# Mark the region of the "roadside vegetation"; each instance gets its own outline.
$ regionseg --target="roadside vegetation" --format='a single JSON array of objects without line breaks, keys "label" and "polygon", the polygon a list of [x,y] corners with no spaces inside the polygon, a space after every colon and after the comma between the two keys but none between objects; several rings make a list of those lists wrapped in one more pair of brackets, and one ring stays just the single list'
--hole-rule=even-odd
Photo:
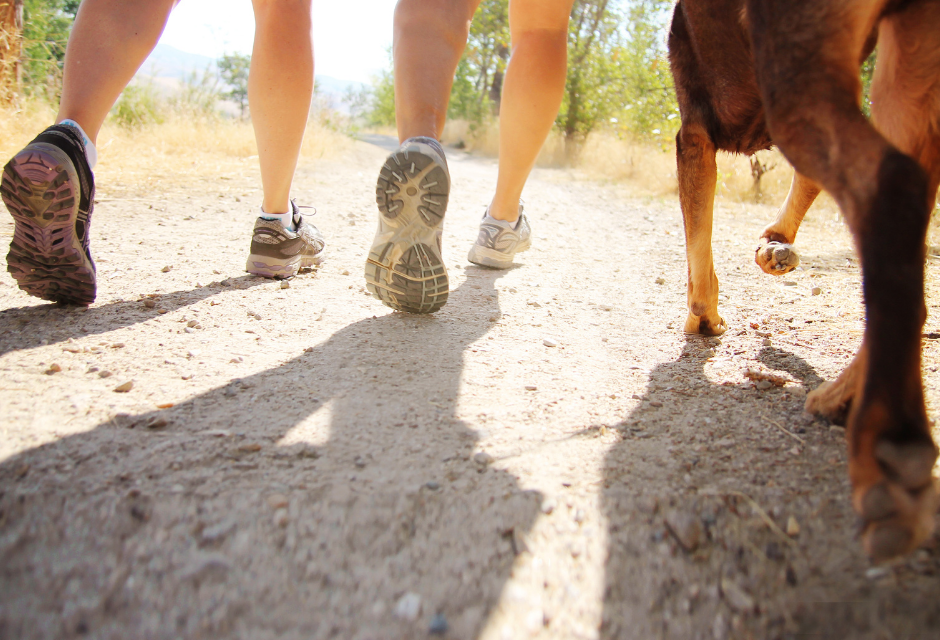
[{"label": "roadside vegetation", "polygon": [[[679,126],[679,114],[666,52],[666,37],[674,0],[575,0],[569,30],[569,66],[564,98],[554,129],[540,156],[539,165],[575,168],[594,178],[627,182],[643,194],[664,195],[677,193],[673,140]],[[248,55],[231,54],[220,57],[211,68],[188,75],[171,88],[145,81],[136,81],[123,92],[105,126],[128,139],[156,128],[189,132],[180,141],[217,139],[216,150],[252,148],[231,141],[253,140],[247,101]],[[0,108],[5,132],[0,151],[20,143],[19,128],[28,136],[36,131],[36,114],[52,111],[60,96],[65,45],[80,0],[13,0],[22,5],[22,25],[5,25],[0,14]],[[471,25],[470,36],[453,85],[444,141],[472,152],[494,156],[498,153],[498,118],[503,79],[511,51],[508,18],[508,0],[483,0]],[[319,156],[340,137],[365,129],[394,132],[394,83],[390,64],[368,87],[349,90],[341,108],[319,95],[311,112],[309,140],[325,140],[327,144],[306,144]],[[722,155],[719,159],[718,196],[740,202],[780,202],[785,196],[792,171],[777,151],[767,151],[750,158]],[[864,65],[865,108],[873,64],[872,58]]]}]

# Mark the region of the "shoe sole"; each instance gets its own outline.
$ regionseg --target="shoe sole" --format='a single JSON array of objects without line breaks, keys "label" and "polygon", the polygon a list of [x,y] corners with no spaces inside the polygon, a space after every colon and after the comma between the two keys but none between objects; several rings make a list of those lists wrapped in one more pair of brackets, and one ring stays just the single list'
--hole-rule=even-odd
[{"label": "shoe sole", "polygon": [[380,214],[377,232],[365,266],[365,276],[368,292],[391,308],[412,313],[431,313],[440,309],[448,299],[449,283],[441,252],[441,232],[449,194],[449,178],[445,169],[431,156],[419,151],[398,151],[388,157],[380,172],[376,189],[376,199]]},{"label": "shoe sole", "polygon": [[65,152],[50,144],[34,142],[5,164],[0,185],[0,195],[15,222],[14,234],[7,257],[7,269],[22,290],[33,296],[54,302],[87,306],[96,298],[96,275],[94,265],[87,257],[76,229],[80,198],[80,180]]},{"label": "shoe sole", "polygon": [[249,254],[246,264],[246,271],[250,274],[268,278],[285,279],[293,277],[303,268],[319,266],[322,262],[322,251],[311,257],[303,257],[299,255],[295,257],[281,260],[255,254]]}]

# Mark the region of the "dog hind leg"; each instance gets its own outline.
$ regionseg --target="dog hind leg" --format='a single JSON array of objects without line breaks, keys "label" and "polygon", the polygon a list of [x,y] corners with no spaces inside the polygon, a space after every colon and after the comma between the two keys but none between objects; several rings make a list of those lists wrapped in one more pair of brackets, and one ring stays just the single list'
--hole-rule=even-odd
[{"label": "dog hind leg", "polygon": [[932,533],[936,494],[930,472],[937,455],[927,422],[920,368],[921,332],[925,317],[923,267],[925,230],[929,219],[927,172],[912,158],[900,152],[873,128],[858,108],[859,84],[857,64],[868,35],[884,7],[884,3],[858,3],[848,12],[844,3],[821,3],[814,0],[750,0],[749,7],[756,66],[772,136],[795,169],[828,190],[841,206],[861,257],[867,320],[863,348],[865,357],[856,360],[860,370],[848,422],[849,469],[855,510],[863,517],[863,545],[876,562],[912,551]]}]

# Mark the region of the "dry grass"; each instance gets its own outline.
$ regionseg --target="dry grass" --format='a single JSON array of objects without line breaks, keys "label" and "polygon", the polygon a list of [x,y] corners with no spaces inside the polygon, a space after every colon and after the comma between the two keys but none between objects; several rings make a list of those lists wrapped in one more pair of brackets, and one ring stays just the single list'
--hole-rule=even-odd
[{"label": "dry grass", "polygon": [[[670,141],[660,143],[633,141],[602,132],[592,134],[574,162],[569,162],[565,155],[564,138],[556,131],[552,131],[544,146],[537,161],[537,166],[548,167],[571,166],[582,171],[590,177],[624,183],[639,195],[659,197],[678,195],[674,144]],[[716,194],[719,200],[737,203],[781,204],[787,195],[793,171],[778,150],[757,153],[757,157],[769,170],[762,176],[760,197],[755,195],[750,158],[723,153],[718,156],[718,179]],[[496,121],[474,129],[465,121],[450,121],[445,128],[443,138],[446,144],[462,144],[463,148],[473,153],[489,157],[498,157],[499,145],[499,127]],[[834,210],[835,204],[824,195],[814,207]]]},{"label": "dry grass", "polygon": [[[257,148],[251,123],[242,121],[217,119],[187,119],[171,116],[166,122],[137,128],[124,128],[106,122],[98,137],[99,162],[96,171],[97,182],[106,190],[98,192],[104,196],[131,192],[158,187],[187,188],[208,178],[245,178],[260,186],[257,158]],[[0,158],[8,158],[54,120],[55,111],[43,103],[28,103],[20,109],[0,109]],[[311,121],[308,126],[302,150],[302,158],[324,158],[348,148],[351,143],[348,137]]]}]

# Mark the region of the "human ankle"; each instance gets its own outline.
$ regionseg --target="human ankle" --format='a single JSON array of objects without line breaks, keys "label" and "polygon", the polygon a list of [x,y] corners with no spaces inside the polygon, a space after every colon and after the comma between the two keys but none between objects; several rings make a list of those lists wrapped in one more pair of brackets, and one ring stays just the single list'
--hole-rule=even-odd
[{"label": "human ankle", "polygon": [[84,142],[86,161],[88,162],[89,168],[93,170],[97,162],[97,150],[95,145],[78,122],[71,119],[65,119],[57,123],[58,125],[70,127],[78,133]]},{"label": "human ankle", "polygon": [[296,231],[293,219],[293,210],[291,207],[291,211],[284,213],[270,213],[265,211],[263,205],[260,209],[260,218],[268,220],[276,220],[280,221],[283,227],[288,230]]}]

